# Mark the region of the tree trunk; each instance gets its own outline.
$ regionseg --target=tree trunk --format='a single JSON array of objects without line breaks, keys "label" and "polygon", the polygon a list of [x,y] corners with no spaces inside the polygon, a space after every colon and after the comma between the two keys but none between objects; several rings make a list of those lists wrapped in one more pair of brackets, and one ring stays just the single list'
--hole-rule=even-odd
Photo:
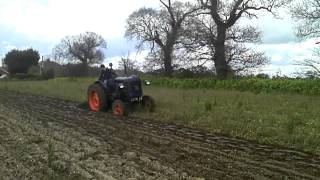
[{"label": "tree trunk", "polygon": [[82,64],[83,68],[82,66],[83,73],[82,73],[84,77],[87,77],[88,75],[88,68],[89,70],[88,61],[86,60],[82,62]]},{"label": "tree trunk", "polygon": [[163,51],[164,55],[164,60],[165,74],[166,76],[171,77],[172,75],[173,68],[172,65],[172,61],[173,45],[172,47],[170,46],[166,47],[165,47]]},{"label": "tree trunk", "polygon": [[217,28],[217,38],[215,44],[214,42],[215,52],[214,59],[216,71],[218,78],[222,79],[226,79],[227,78],[230,71],[230,69],[228,65],[226,60],[226,56],[225,52],[226,50],[225,46],[226,34],[227,28],[223,25],[218,25]]},{"label": "tree trunk", "polygon": [[125,75],[128,75],[128,67],[126,63],[128,62],[125,62],[124,65],[124,71]]}]

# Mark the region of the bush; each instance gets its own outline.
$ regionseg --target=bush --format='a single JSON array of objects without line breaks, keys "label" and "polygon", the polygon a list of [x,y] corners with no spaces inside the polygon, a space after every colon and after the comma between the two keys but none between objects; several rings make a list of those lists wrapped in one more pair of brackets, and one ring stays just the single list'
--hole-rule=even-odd
[{"label": "bush", "polygon": [[46,80],[51,79],[55,77],[54,70],[52,69],[44,70],[40,76],[40,71],[38,66],[31,66],[29,69],[27,74],[19,73],[18,74],[10,75],[11,80],[12,79],[25,80]]},{"label": "bush", "polygon": [[15,75],[10,75],[10,79],[13,80],[42,80],[41,76],[37,75],[20,74],[19,74],[13,74]]},{"label": "bush", "polygon": [[18,73],[26,74],[31,66],[37,66],[39,61],[40,57],[39,53],[35,50],[31,49],[26,49],[28,50],[13,50],[7,53],[4,59],[4,61],[8,68],[8,70],[10,73],[11,74],[20,74]]},{"label": "bush", "polygon": [[45,71],[42,73],[42,78],[45,79],[52,79],[56,76],[55,75],[54,69],[49,69]]},{"label": "bush", "polygon": [[36,76],[40,74],[40,71],[39,66],[34,65],[32,66],[28,69],[27,75],[32,76]]},{"label": "bush", "polygon": [[98,77],[101,71],[98,67],[85,67],[81,64],[65,64],[67,65],[63,65],[55,70],[54,71],[54,75],[58,77],[85,77],[87,76],[92,77]]},{"label": "bush", "polygon": [[256,75],[257,78],[266,79],[270,79],[270,76],[267,74],[261,73]]}]

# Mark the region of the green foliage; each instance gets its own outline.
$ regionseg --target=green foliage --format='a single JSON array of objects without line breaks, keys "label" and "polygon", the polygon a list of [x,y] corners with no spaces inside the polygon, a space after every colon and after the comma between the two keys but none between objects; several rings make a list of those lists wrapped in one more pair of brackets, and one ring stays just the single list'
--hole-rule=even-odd
[{"label": "green foliage", "polygon": [[14,75],[10,75],[10,80],[23,80],[27,81],[32,80],[41,80],[42,78],[38,75],[21,74],[20,74],[16,74]]},{"label": "green foliage", "polygon": [[43,72],[42,74],[42,78],[45,79],[51,79],[55,77],[55,74],[54,69],[50,68],[52,69],[49,69]]},{"label": "green foliage", "polygon": [[29,49],[25,50],[13,50],[7,53],[4,59],[4,61],[8,68],[8,70],[11,74],[15,74],[19,73],[26,74],[31,66],[35,66],[38,65],[38,62],[40,58],[38,51],[32,49]]},{"label": "green foliage", "polygon": [[31,76],[36,76],[40,74],[40,71],[39,66],[33,65],[30,67],[29,68],[27,74]]},{"label": "green foliage", "polygon": [[249,78],[240,79],[220,80],[212,78],[192,79],[164,78],[156,77],[158,78],[150,77],[145,78],[151,80],[153,85],[164,87],[172,88],[191,89],[221,89],[243,91],[247,91],[257,93],[293,93],[307,95],[320,95],[320,79],[271,79]]}]

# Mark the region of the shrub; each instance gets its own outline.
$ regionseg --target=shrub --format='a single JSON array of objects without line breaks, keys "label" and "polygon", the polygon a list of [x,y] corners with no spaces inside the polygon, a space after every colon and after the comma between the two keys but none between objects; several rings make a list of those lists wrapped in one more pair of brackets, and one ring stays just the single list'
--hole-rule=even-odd
[{"label": "shrub", "polygon": [[30,49],[26,49],[28,50],[13,50],[7,53],[4,59],[4,61],[8,68],[8,70],[10,73],[11,74],[17,74],[19,73],[26,74],[31,66],[37,66],[40,58],[39,54],[36,50]]},{"label": "shrub", "polygon": [[32,66],[28,69],[27,75],[32,76],[36,76],[40,74],[40,71],[39,66],[34,65]]},{"label": "shrub", "polygon": [[56,76],[55,75],[54,69],[49,69],[45,71],[44,71],[42,75],[42,78],[45,79],[52,79]]}]

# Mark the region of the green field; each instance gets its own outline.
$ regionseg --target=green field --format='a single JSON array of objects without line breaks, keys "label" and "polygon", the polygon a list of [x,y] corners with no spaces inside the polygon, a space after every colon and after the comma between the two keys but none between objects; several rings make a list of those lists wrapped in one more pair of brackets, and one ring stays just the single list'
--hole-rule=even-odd
[{"label": "green field", "polygon": [[287,94],[289,93],[293,94],[310,95],[315,95],[320,96],[320,79],[297,79],[281,78],[271,79],[249,78],[234,79],[224,80],[220,80],[213,78],[186,78],[182,79],[176,78],[165,78],[153,77],[149,76],[148,79],[152,80],[153,84],[166,87],[175,88],[203,89],[220,89],[227,90],[248,91],[256,93],[266,92],[267,93],[283,93]]},{"label": "green field", "polygon": [[[246,91],[226,90],[222,88],[195,88],[179,87],[173,88],[169,85],[159,83],[161,80],[155,81],[154,86],[144,87],[145,93],[154,97],[156,101],[157,107],[156,112],[152,113],[140,112],[136,112],[130,115],[150,119],[157,121],[168,122],[213,132],[221,133],[269,144],[275,144],[307,151],[320,154],[320,96],[304,95],[300,95],[296,92],[272,91],[273,93],[265,91]],[[47,81],[0,81],[0,89],[4,89],[41,95],[75,101],[81,103],[86,101],[86,92],[88,85],[94,81],[94,78],[76,79],[78,78],[60,78]],[[176,84],[179,80],[175,80]]]}]

